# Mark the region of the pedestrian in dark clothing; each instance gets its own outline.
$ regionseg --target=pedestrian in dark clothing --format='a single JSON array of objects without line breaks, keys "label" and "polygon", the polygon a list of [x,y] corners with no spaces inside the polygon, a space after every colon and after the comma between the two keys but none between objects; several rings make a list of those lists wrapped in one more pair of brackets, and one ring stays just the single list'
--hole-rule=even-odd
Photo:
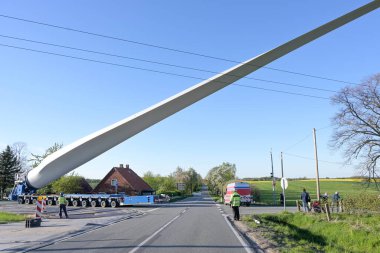
[{"label": "pedestrian in dark clothing", "polygon": [[284,203],[284,197],[283,193],[280,193],[280,204],[283,205]]},{"label": "pedestrian in dark clothing", "polygon": [[305,188],[304,188],[302,193],[301,194],[301,198],[304,211],[305,212],[309,212],[309,208],[308,203],[311,201],[309,193],[307,192]]},{"label": "pedestrian in dark clothing", "polygon": [[62,210],[64,213],[66,218],[68,218],[66,207],[66,206],[68,202],[64,196],[63,191],[61,194],[60,192],[60,197],[58,198],[59,208],[60,208],[59,215],[61,219],[62,217]]},{"label": "pedestrian in dark clothing", "polygon": [[235,191],[232,195],[231,197],[231,201],[230,201],[232,209],[233,209],[234,216],[234,220],[240,220],[240,218],[239,207],[241,203],[241,199],[239,194]]}]

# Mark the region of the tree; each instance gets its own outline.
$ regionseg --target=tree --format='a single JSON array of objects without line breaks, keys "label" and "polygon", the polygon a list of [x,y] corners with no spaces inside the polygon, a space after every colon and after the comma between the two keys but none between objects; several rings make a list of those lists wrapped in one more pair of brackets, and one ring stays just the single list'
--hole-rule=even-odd
[{"label": "tree", "polygon": [[12,150],[10,146],[8,145],[5,150],[0,153],[0,199],[2,199],[5,189],[13,186],[15,178],[15,174],[20,172],[21,169],[20,162],[17,158],[17,156]]},{"label": "tree", "polygon": [[208,173],[206,177],[206,180],[208,184],[209,189],[215,194],[222,195],[224,190],[223,188],[225,184],[229,181],[234,180],[236,177],[236,166],[237,165],[226,162],[225,162],[220,165],[211,169]]},{"label": "tree", "polygon": [[73,172],[69,175],[64,176],[53,182],[52,185],[53,191],[56,193],[62,192],[71,193],[87,193],[83,187],[83,181],[85,181],[86,180],[82,177],[78,175]]},{"label": "tree", "polygon": [[30,168],[27,163],[28,162],[27,158],[27,154],[26,147],[27,149],[26,143],[21,142],[17,142],[13,144],[11,148],[13,152],[16,156],[20,166],[20,172],[23,173],[27,172],[31,169]]},{"label": "tree", "polygon": [[359,168],[362,175],[366,175],[370,181],[373,179],[378,187],[376,180],[378,177],[378,168],[377,164],[380,154],[380,74],[376,74],[371,77],[361,84],[351,87],[345,87],[336,95],[332,99],[332,103],[340,107],[339,111],[332,120],[335,127],[333,136],[331,141],[333,147],[338,149],[343,148],[347,162],[358,159],[360,162]]}]

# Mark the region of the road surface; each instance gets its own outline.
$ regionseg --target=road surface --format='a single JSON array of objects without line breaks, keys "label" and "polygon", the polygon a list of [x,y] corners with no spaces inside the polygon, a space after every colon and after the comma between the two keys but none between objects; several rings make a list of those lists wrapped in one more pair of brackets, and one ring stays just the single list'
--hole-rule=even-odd
[{"label": "road surface", "polygon": [[144,215],[136,217],[71,238],[60,241],[48,246],[34,250],[33,252],[120,252],[160,252],[164,253],[171,252],[230,252],[237,253],[256,252],[255,247],[250,245],[240,236],[227,219],[225,212],[214,203],[206,192],[202,192],[202,195],[188,198],[184,201],[175,203],[165,206],[146,210]]}]

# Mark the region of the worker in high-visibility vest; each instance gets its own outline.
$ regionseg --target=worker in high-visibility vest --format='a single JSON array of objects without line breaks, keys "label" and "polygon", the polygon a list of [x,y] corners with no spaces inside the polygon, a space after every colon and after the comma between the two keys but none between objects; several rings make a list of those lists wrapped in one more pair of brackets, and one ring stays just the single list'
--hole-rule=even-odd
[{"label": "worker in high-visibility vest", "polygon": [[68,202],[64,196],[64,193],[62,192],[61,191],[60,196],[58,199],[59,207],[60,208],[59,215],[61,219],[62,217],[62,211],[63,209],[66,218],[68,218],[66,207],[66,206]]},{"label": "worker in high-visibility vest", "polygon": [[240,220],[239,208],[241,203],[241,199],[239,194],[235,191],[234,191],[231,197],[231,201],[230,201],[232,209],[233,209],[234,216],[234,220]]}]

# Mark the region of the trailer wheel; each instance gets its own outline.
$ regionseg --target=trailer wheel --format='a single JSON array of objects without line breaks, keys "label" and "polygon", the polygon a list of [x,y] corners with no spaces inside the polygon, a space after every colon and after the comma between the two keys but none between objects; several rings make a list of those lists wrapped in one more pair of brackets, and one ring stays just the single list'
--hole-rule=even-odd
[{"label": "trailer wheel", "polygon": [[104,200],[102,200],[101,203],[101,207],[105,208],[106,206],[107,208],[107,202]]},{"label": "trailer wheel", "polygon": [[114,208],[118,206],[118,205],[116,200],[112,200],[110,204],[112,208]]},{"label": "trailer wheel", "polygon": [[20,204],[24,204],[25,203],[24,199],[20,198],[18,200],[19,205]]},{"label": "trailer wheel", "polygon": [[73,207],[77,207],[78,205],[78,201],[77,200],[73,200],[72,203]]},{"label": "trailer wheel", "polygon": [[53,205],[53,200],[49,199],[47,202],[48,205],[51,206]]},{"label": "trailer wheel", "polygon": [[34,205],[37,203],[37,199],[33,199],[32,202],[33,206]]},{"label": "trailer wheel", "polygon": [[25,199],[25,204],[30,204],[30,199]]},{"label": "trailer wheel", "polygon": [[249,207],[250,205],[250,203],[248,202],[246,202],[246,206]]},{"label": "trailer wheel", "polygon": [[91,203],[91,207],[96,207],[97,205],[97,201],[96,200],[92,200]]},{"label": "trailer wheel", "polygon": [[86,200],[82,200],[81,203],[82,207],[87,207],[87,201]]}]

